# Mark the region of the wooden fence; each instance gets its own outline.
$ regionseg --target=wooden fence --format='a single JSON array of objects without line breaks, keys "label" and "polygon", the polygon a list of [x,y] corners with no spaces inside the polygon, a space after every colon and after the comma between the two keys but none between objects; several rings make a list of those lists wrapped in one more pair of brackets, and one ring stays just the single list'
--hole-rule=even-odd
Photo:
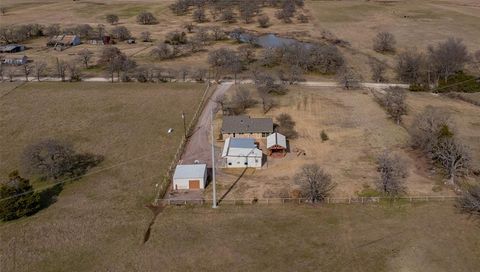
[{"label": "wooden fence", "polygon": [[[157,187],[154,201],[154,205],[157,205],[162,199],[165,195],[170,185],[170,181],[172,177],[175,168],[182,155],[186,145],[187,141],[186,137],[184,135],[175,153],[174,157],[171,162],[171,163],[166,171],[162,180]],[[200,102],[199,106],[195,112],[193,117],[186,130],[186,135],[189,135],[191,133],[194,126],[197,122],[199,117],[202,112],[206,102],[209,91],[210,86],[210,82],[207,82],[207,85]]]},{"label": "wooden fence", "polygon": [[[458,196],[409,196],[405,197],[397,197],[393,198],[389,197],[359,197],[333,198],[327,198],[321,203],[326,204],[366,204],[379,203],[384,201],[403,202],[421,202],[444,201],[454,201],[460,198]],[[305,198],[250,198],[248,199],[224,199],[218,202],[219,205],[242,205],[261,204],[265,205],[274,204],[299,204],[312,203]],[[212,199],[160,199],[159,202],[165,205],[213,205]]]}]

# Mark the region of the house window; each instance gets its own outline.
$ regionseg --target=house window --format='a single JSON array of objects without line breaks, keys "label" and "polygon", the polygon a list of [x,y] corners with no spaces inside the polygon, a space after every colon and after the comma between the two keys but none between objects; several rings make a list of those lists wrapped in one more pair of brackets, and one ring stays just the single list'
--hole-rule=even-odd
[{"label": "house window", "polygon": [[255,159],[255,162],[258,163],[258,159]]},{"label": "house window", "polygon": [[231,161],[230,163],[229,161],[228,165],[232,165]]},{"label": "house window", "polygon": [[244,165],[248,165],[247,161],[246,163],[245,161]]}]

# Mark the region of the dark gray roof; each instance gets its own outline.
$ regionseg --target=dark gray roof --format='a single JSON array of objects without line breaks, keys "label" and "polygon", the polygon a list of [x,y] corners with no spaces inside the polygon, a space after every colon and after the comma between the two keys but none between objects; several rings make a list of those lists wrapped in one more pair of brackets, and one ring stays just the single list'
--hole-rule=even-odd
[{"label": "dark gray roof", "polygon": [[273,120],[270,118],[251,118],[248,116],[225,116],[223,119],[222,129],[222,133],[263,133],[261,132],[269,133],[273,133]]}]

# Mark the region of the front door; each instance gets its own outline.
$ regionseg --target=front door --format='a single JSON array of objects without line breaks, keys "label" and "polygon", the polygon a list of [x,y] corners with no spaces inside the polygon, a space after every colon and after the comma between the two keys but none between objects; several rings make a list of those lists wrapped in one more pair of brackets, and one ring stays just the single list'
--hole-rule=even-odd
[{"label": "front door", "polygon": [[200,180],[189,180],[189,189],[200,189]]}]

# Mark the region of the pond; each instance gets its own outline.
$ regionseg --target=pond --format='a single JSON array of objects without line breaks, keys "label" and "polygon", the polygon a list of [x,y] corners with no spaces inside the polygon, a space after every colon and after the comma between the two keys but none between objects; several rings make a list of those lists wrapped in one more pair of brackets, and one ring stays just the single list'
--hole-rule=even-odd
[{"label": "pond", "polygon": [[275,34],[267,34],[259,36],[258,37],[251,34],[245,33],[241,33],[239,41],[246,43],[252,43],[264,48],[278,48],[298,44],[305,46],[306,49],[310,48],[313,45],[310,43],[302,42],[292,38],[287,38],[278,36]]}]

